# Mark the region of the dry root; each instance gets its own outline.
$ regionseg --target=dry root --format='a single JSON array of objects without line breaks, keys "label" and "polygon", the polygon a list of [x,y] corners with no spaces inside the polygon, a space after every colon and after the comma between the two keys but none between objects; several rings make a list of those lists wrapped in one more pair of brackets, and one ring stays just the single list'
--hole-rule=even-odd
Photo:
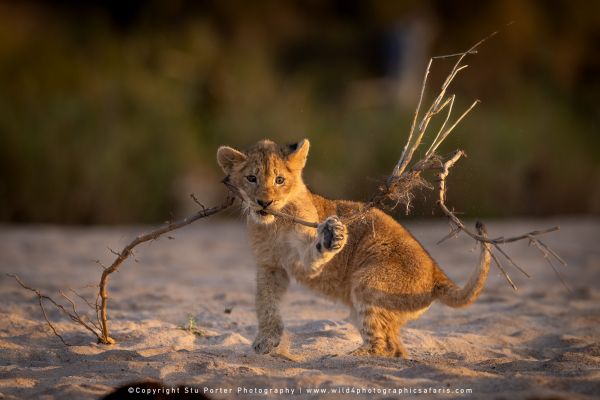
[{"label": "dry root", "polygon": [[392,210],[400,206],[404,207],[407,215],[410,212],[413,199],[415,198],[415,192],[420,189],[433,189],[432,185],[422,177],[420,173],[415,171],[411,171],[388,180],[387,184],[379,187],[379,197],[374,200],[375,203],[380,204],[382,208],[386,208]]}]

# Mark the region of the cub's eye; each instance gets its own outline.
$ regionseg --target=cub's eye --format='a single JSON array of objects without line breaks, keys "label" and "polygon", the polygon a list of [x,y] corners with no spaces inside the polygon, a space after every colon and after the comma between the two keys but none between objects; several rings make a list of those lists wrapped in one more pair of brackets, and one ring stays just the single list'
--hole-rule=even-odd
[{"label": "cub's eye", "polygon": [[254,183],[256,183],[257,180],[256,176],[252,175],[248,175],[247,177],[246,175],[246,178],[249,182]]},{"label": "cub's eye", "polygon": [[276,184],[281,185],[285,182],[285,178],[281,176],[277,176],[279,177],[276,177],[275,182]]}]

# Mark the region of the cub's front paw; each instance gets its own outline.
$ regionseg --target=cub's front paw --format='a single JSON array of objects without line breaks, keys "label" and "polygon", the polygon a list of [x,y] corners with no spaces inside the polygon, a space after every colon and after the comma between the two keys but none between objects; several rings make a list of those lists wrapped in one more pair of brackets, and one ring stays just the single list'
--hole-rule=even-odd
[{"label": "cub's front paw", "polygon": [[318,231],[317,250],[320,252],[328,251],[329,252],[337,252],[341,250],[346,243],[347,237],[347,232],[346,227],[337,216],[329,216],[323,223],[319,224]]},{"label": "cub's front paw", "polygon": [[279,345],[281,339],[281,335],[263,335],[259,334],[253,342],[252,346],[255,352],[259,354],[265,354],[269,353]]}]

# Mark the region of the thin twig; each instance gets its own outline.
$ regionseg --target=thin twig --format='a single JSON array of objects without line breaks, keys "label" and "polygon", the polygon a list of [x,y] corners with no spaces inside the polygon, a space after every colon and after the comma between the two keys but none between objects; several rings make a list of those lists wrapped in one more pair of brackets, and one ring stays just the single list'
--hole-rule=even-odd
[{"label": "thin twig", "polygon": [[100,299],[100,290],[98,290],[95,301],[95,305],[94,309],[96,314],[96,319],[99,325],[102,326],[101,316],[99,303]]},{"label": "thin twig", "polygon": [[205,205],[200,202],[197,198],[194,193],[191,193],[190,196],[195,203],[200,206],[202,211],[206,210],[206,209]]},{"label": "thin twig", "polygon": [[8,273],[7,276],[14,278],[21,287],[34,293],[37,295],[40,308],[43,314],[45,320],[47,324],[50,328],[55,336],[58,337],[65,346],[70,346],[58,332],[52,323],[49,319],[45,310],[42,300],[46,300],[50,302],[60,310],[69,315],[68,311],[65,310],[63,306],[57,303],[51,298],[48,296],[44,295],[38,290],[25,285],[17,275]]},{"label": "thin twig", "polygon": [[502,244],[506,243],[510,243],[522,240],[527,239],[531,236],[538,236],[544,234],[560,230],[560,226],[555,226],[553,227],[541,230],[537,230],[527,233],[513,237],[507,238],[502,237],[496,238],[491,240],[492,243]]},{"label": "thin twig", "polygon": [[538,244],[544,248],[548,253],[557,259],[562,265],[566,267],[568,264],[554,251],[548,246],[540,240],[536,238],[537,244]]},{"label": "thin twig", "polygon": [[[451,58],[459,56],[461,56],[466,53],[453,53],[455,54],[450,54],[438,56],[436,56],[430,57],[433,59],[442,59]],[[469,51],[468,54],[476,54],[479,52],[475,50],[472,51]]]},{"label": "thin twig", "polygon": [[[67,296],[65,294],[62,290],[59,290],[59,294],[66,300],[71,304],[72,309],[72,313],[68,314],[72,321],[77,323],[81,325],[88,330],[98,338],[98,340],[101,340],[99,333],[92,327],[85,322],[82,317],[77,311],[75,303]],[[93,325],[93,321],[91,321]]]},{"label": "thin twig", "polygon": [[496,256],[491,249],[487,249],[495,263],[495,264],[504,276],[511,287],[516,291],[517,287],[512,280],[509,275],[503,267],[500,261]]},{"label": "thin twig", "polygon": [[[89,302],[86,298],[73,289],[71,288],[69,288],[70,291],[87,304],[89,308],[95,311],[97,315],[98,308],[96,303],[95,305],[94,305]],[[90,321],[90,322],[100,330],[99,325],[97,325],[92,321]],[[100,322],[98,319],[98,323]]]},{"label": "thin twig", "polygon": [[446,117],[443,123],[428,149],[425,154],[426,159],[432,156],[439,145],[444,139],[443,137],[440,141],[439,139],[442,132],[443,132],[446,125],[451,115],[455,99],[455,95],[450,96],[445,103],[440,107],[440,111],[444,109],[447,105],[449,108]]},{"label": "thin twig", "polygon": [[[464,111],[462,115],[443,133],[438,141],[433,143],[431,151],[430,156],[432,156],[438,147],[454,129],[467,115],[476,105],[480,103],[480,100],[475,100],[468,109]],[[446,123],[445,121],[442,129]]]},{"label": "thin twig", "polygon": [[103,269],[104,269],[108,268],[98,259],[94,260],[93,261]]},{"label": "thin twig", "polygon": [[492,244],[509,262],[512,265],[518,270],[522,273],[528,278],[532,277],[525,271],[525,270],[518,266],[508,254],[496,243]]},{"label": "thin twig", "polygon": [[301,219],[295,216],[284,213],[277,211],[268,209],[264,211],[272,215],[285,218],[289,220],[290,222],[300,224],[309,227],[314,228],[318,228],[319,224],[320,223],[314,222],[312,222]]},{"label": "thin twig", "polygon": [[[425,74],[424,76],[420,94],[416,109],[411,126],[406,144],[403,150],[399,161],[394,168],[392,172],[391,177],[398,176],[403,172],[401,170],[406,158],[416,125],[421,106],[425,91],[428,78],[433,60],[430,59],[426,68]],[[389,184],[389,178],[388,181]]]},{"label": "thin twig", "polygon": [[460,229],[453,228],[450,232],[436,243],[438,245],[442,244],[444,242],[449,239],[454,238],[460,233]]},{"label": "thin twig", "polygon": [[547,246],[543,245],[538,239],[532,236],[530,239],[530,243],[534,244],[536,248],[540,251],[547,262],[551,267],[560,281],[571,294],[573,292],[555,266],[550,257],[550,253],[547,250]]}]

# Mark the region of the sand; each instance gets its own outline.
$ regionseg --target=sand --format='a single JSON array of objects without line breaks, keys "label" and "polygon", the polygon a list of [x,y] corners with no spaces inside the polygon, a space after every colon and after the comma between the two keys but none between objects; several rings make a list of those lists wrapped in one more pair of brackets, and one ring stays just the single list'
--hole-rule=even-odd
[{"label": "sand", "polygon": [[[0,226],[0,399],[96,399],[127,382],[152,379],[171,385],[189,385],[212,391],[212,398],[420,398],[479,398],[516,399],[539,398],[591,399],[600,397],[600,220],[563,218],[551,220],[517,220],[488,223],[489,232],[506,235],[559,224],[562,230],[545,238],[571,265],[560,269],[573,291],[568,293],[537,251],[520,242],[507,248],[515,259],[533,275],[528,279],[507,266],[520,289],[515,293],[494,268],[479,301],[466,309],[452,309],[436,303],[418,320],[405,327],[402,335],[411,359],[362,358],[345,355],[360,344],[360,335],[347,320],[348,310],[294,284],[284,301],[283,314],[288,334],[277,355],[254,355],[250,345],[257,331],[253,304],[255,271],[243,225],[238,221],[201,221],[174,234],[175,240],[162,239],[139,249],[136,262],[128,262],[111,282],[109,310],[111,333],[119,342],[114,346],[99,345],[91,335],[50,308],[48,314],[70,346],[66,347],[48,331],[34,295],[20,288],[6,273],[17,273],[27,283],[51,294],[70,286],[91,297],[101,271],[94,259],[109,265],[112,256],[106,248],[120,249],[130,238],[149,227],[69,228],[50,226]],[[451,277],[462,284],[475,265],[477,254],[471,241],[461,237],[438,246],[434,243],[448,232],[447,224],[437,221],[406,224]],[[242,391],[271,390],[271,394],[246,393]],[[309,394],[309,390],[319,388],[326,392],[318,395]],[[193,332],[188,329],[191,318],[198,328]],[[396,394],[398,390],[413,390],[413,394]]]}]

